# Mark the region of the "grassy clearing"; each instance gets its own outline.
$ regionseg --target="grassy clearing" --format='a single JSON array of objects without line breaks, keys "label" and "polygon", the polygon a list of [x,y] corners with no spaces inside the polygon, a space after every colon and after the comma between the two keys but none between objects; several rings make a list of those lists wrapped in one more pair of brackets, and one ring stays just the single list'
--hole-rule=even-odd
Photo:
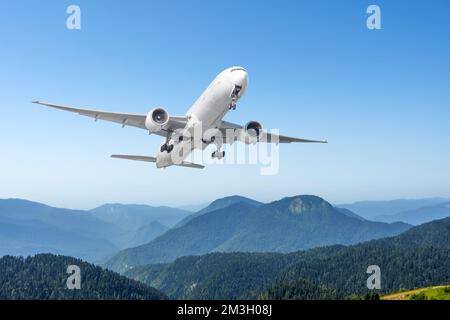
[{"label": "grassy clearing", "polygon": [[383,300],[450,300],[450,285],[445,285],[443,286],[437,286],[433,287],[421,288],[409,291],[400,292],[380,297]]}]

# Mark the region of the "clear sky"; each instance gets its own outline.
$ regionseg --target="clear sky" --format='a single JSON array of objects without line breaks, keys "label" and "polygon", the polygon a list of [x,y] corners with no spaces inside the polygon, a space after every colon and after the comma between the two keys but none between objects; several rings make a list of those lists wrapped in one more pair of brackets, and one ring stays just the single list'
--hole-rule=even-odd
[{"label": "clear sky", "polygon": [[[296,194],[316,194],[336,203],[360,200],[450,196],[450,2],[446,0],[422,1],[349,1],[212,1],[208,0],[176,1],[11,1],[0,0],[0,198],[19,197],[65,207],[88,208],[107,202],[142,203],[174,206],[206,202],[222,196],[238,194],[265,201]],[[253,119],[258,120],[266,127],[280,129],[283,134],[308,138],[324,138],[330,140],[328,145],[283,145],[280,149],[280,169],[278,175],[262,176],[256,165],[210,166],[203,170],[180,168],[157,170],[154,165],[109,159],[111,153],[153,155],[163,140],[136,128],[127,128],[31,104],[32,100],[40,99],[58,103],[117,111],[146,113],[155,106],[164,106],[171,114],[184,114],[219,71],[234,65],[245,66],[249,73],[249,86],[236,111],[228,114],[226,120],[243,123]],[[379,4],[382,14],[382,30],[368,30],[366,26],[368,4]],[[72,3],[81,7],[81,31],[66,29],[67,8]]]}]

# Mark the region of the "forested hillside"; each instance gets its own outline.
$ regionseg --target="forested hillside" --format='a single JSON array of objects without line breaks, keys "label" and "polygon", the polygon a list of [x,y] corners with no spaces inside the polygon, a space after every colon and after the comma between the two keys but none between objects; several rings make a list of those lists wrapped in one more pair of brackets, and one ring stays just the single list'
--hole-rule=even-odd
[{"label": "forested hillside", "polygon": [[[157,300],[163,299],[167,297],[157,290],[146,285],[119,275],[115,273],[71,257],[42,254],[27,258],[7,256],[0,258],[0,300],[5,299],[87,299],[136,299]],[[81,270],[81,290],[71,290],[67,289],[66,281],[69,276],[66,272],[69,265],[77,265]]]},{"label": "forested hillside", "polygon": [[365,243],[347,247],[341,246],[334,246],[287,254],[253,253],[217,253],[194,257],[184,257],[166,265],[153,265],[138,267],[128,271],[126,275],[154,286],[174,298],[203,299],[269,298],[289,297],[301,299],[333,296],[344,300],[354,294],[364,295],[369,292],[366,286],[368,275],[366,271],[369,265],[378,265],[381,270],[381,293],[393,292],[403,288],[407,289],[450,283],[450,217],[416,227],[396,237],[370,241]]},{"label": "forested hillside", "polygon": [[325,200],[316,196],[304,195],[286,198],[267,204],[260,205],[247,201],[234,203],[230,206],[207,212],[192,219],[183,225],[172,229],[147,244],[134,248],[123,250],[107,262],[106,266],[116,271],[123,272],[132,267],[152,263],[163,263],[172,261],[179,257],[191,255],[198,255],[214,252],[278,252],[285,253],[328,245],[341,244],[347,245],[398,234],[412,227],[403,223],[397,223],[391,224],[369,221],[335,208]]}]

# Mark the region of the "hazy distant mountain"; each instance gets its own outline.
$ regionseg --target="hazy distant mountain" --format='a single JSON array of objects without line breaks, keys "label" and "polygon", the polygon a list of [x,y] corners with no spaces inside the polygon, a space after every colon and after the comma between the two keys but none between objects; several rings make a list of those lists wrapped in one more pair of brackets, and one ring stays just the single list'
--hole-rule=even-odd
[{"label": "hazy distant mountain", "polygon": [[364,219],[364,218],[349,210],[345,208],[335,208],[345,215],[361,220],[365,221],[368,219]]},{"label": "hazy distant mountain", "polygon": [[389,222],[400,221],[415,225],[422,224],[433,220],[442,219],[450,216],[450,202],[446,202],[440,204],[421,208],[413,210],[405,211],[394,215],[386,216],[379,216],[374,219],[378,221]]},{"label": "hazy distant mountain", "polygon": [[403,199],[387,201],[365,201],[357,202],[349,204],[343,204],[337,205],[337,207],[344,208],[348,209],[362,217],[370,220],[376,217],[381,216],[393,215],[401,212],[418,209],[423,207],[436,205],[442,203],[450,201],[450,199],[442,198],[426,198],[422,199]]},{"label": "hazy distant mountain", "polygon": [[102,220],[116,225],[128,230],[136,230],[157,220],[160,224],[171,227],[187,216],[191,214],[191,212],[184,210],[162,206],[160,207],[154,207],[146,205],[126,204],[106,204],[91,210],[90,213]]},{"label": "hazy distant mountain", "polygon": [[124,250],[108,261],[107,266],[114,270],[123,271],[133,266],[171,261],[181,256],[192,255],[198,255],[216,251],[223,252],[239,251],[252,252],[287,252],[334,244],[352,244],[372,239],[395,235],[407,230],[410,226],[403,223],[390,224],[366,221],[344,214],[319,197],[311,196],[298,196],[258,206],[243,202],[237,202],[227,207],[207,212],[191,220],[184,225],[170,230],[161,236],[142,246]]},{"label": "hazy distant mountain", "polygon": [[115,226],[100,220],[84,211],[55,208],[38,203],[16,199],[0,200],[0,255],[29,255],[48,252],[76,256],[91,261],[97,261],[116,252],[119,248],[114,240],[122,234],[121,230]]},{"label": "hazy distant mountain", "polygon": [[141,266],[136,267],[126,272],[127,276],[154,286],[174,298],[183,299],[253,299],[258,298],[279,299],[296,298],[294,299],[347,298],[354,294],[365,294],[369,292],[366,286],[367,276],[366,270],[369,265],[377,265],[381,268],[382,280],[382,292],[387,293],[404,289],[450,283],[450,218],[446,218],[412,228],[398,236],[375,240],[347,247],[341,246],[324,247],[286,254],[272,253],[211,253],[206,255],[181,257],[171,263]]},{"label": "hazy distant mountain", "polygon": [[158,218],[168,221],[176,222],[187,214],[185,211],[163,207],[159,208],[137,206],[107,205],[92,211],[72,210],[52,207],[39,203],[17,199],[0,200],[0,255],[19,255],[24,256],[42,253],[50,253],[74,256],[91,262],[102,262],[122,249],[144,244],[167,231],[168,228],[151,219]]},{"label": "hazy distant mountain", "polygon": [[[74,299],[78,300],[82,299],[97,300],[124,299],[157,300],[166,299],[165,295],[153,288],[146,285],[119,275],[115,273],[71,257],[42,254],[26,258],[7,256],[0,258],[0,300],[10,299],[47,300]],[[81,290],[67,290],[66,283],[68,276],[66,272],[69,265],[77,265],[81,270]]]},{"label": "hazy distant mountain", "polygon": [[156,221],[154,221],[149,224],[143,226],[132,233],[132,237],[130,243],[130,247],[133,246],[138,246],[147,243],[161,235],[166,232],[169,228]]},{"label": "hazy distant mountain", "polygon": [[188,216],[178,223],[176,226],[177,227],[184,225],[191,220],[206,213],[216,210],[231,206],[231,205],[239,203],[244,203],[249,205],[253,207],[257,207],[263,204],[262,203],[252,199],[240,196],[234,195],[236,196],[230,196],[218,199],[214,201],[200,210]]},{"label": "hazy distant mountain", "polygon": [[200,203],[202,204],[192,205],[188,205],[176,207],[179,209],[192,212],[192,213],[197,212],[201,210],[209,205],[209,203]]}]

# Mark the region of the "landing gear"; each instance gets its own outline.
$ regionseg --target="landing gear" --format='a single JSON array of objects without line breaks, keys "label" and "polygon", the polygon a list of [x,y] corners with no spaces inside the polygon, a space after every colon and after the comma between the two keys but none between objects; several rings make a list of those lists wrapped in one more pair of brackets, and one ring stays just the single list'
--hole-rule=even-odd
[{"label": "landing gear", "polygon": [[220,160],[221,159],[225,157],[225,151],[223,151],[217,150],[213,152],[211,156],[212,156],[212,159],[216,158]]},{"label": "landing gear", "polygon": [[232,100],[229,106],[228,107],[229,110],[236,110],[236,103],[239,98],[239,95],[242,89],[242,87],[237,85],[236,84],[231,94],[231,98]]},{"label": "landing gear", "polygon": [[172,137],[173,131],[168,131],[166,138],[166,139],[165,143],[161,146],[160,151],[162,152],[167,151],[169,153],[174,149],[174,145],[169,143]]},{"label": "landing gear", "polygon": [[169,145],[166,143],[162,145],[160,149],[161,152],[167,151],[169,153],[173,150],[174,146],[173,144]]}]

